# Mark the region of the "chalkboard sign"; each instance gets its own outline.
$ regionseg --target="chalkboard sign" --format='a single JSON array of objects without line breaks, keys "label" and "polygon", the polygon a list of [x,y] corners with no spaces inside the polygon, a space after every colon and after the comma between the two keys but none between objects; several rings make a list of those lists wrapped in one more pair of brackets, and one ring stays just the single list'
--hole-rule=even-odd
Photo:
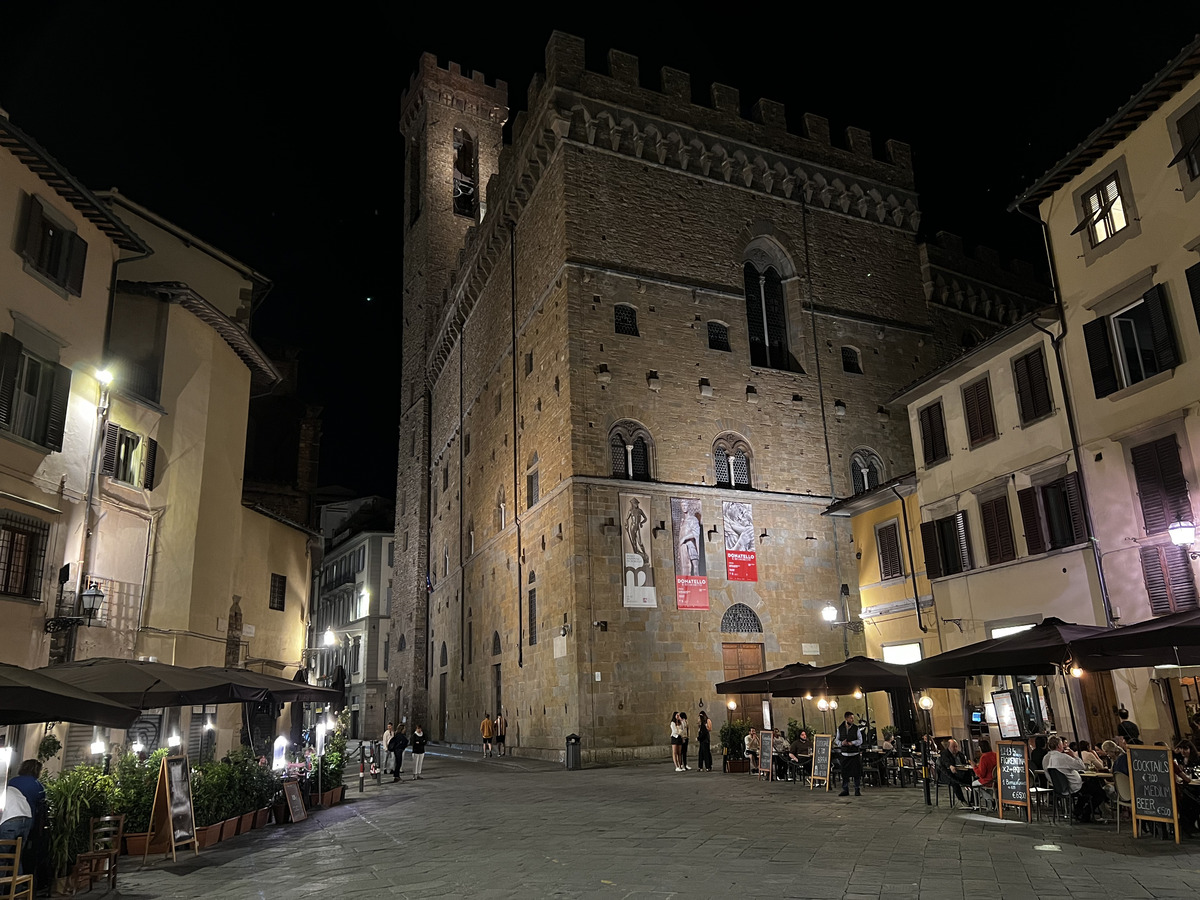
[{"label": "chalkboard sign", "polygon": [[773,752],[773,742],[774,736],[772,732],[768,731],[763,731],[760,737],[760,754],[759,773],[760,777],[764,777],[768,780],[772,779],[774,769],[772,756]]},{"label": "chalkboard sign", "polygon": [[826,790],[829,790],[831,758],[831,752],[833,736],[829,734],[819,734],[814,736],[813,751],[813,765],[810,783],[810,791],[818,780],[822,781]]},{"label": "chalkboard sign", "polygon": [[198,855],[190,787],[190,774],[186,756],[175,756],[162,759],[152,808],[150,825],[143,858],[144,863],[150,852],[169,852],[175,861],[177,848],[190,843]]},{"label": "chalkboard sign", "polygon": [[996,773],[996,782],[998,790],[997,814],[1002,819],[1006,806],[1024,807],[1027,823],[1031,820],[1029,780],[1028,779],[1028,745],[1023,741],[1000,741],[997,745],[998,766]]},{"label": "chalkboard sign", "polygon": [[295,822],[303,821],[308,817],[298,783],[294,781],[283,782],[283,788],[289,811],[290,821]]},{"label": "chalkboard sign", "polygon": [[1132,798],[1132,810],[1135,838],[1140,831],[1138,820],[1169,823],[1175,826],[1175,842],[1180,843],[1172,754],[1169,748],[1153,746],[1129,746],[1128,751],[1128,765]]}]

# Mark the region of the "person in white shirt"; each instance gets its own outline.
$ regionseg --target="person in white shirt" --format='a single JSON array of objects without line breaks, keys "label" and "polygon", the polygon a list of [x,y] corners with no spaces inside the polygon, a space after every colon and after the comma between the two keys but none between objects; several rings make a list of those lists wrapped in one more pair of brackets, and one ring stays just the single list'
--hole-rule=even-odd
[{"label": "person in white shirt", "polygon": [[31,809],[27,800],[20,790],[8,784],[4,794],[3,810],[0,814],[0,840],[14,840],[18,838],[28,840],[33,821]]},{"label": "person in white shirt", "polygon": [[1043,768],[1048,771],[1057,770],[1065,776],[1071,793],[1075,798],[1075,818],[1082,822],[1089,822],[1098,806],[1106,799],[1099,779],[1083,778],[1080,773],[1086,770],[1086,765],[1078,759],[1063,752],[1063,741],[1055,735],[1049,739],[1047,752],[1043,762]]},{"label": "person in white shirt", "polygon": [[395,754],[387,749],[394,735],[393,723],[389,722],[381,740],[382,745],[384,752],[384,773],[390,773],[395,766]]}]

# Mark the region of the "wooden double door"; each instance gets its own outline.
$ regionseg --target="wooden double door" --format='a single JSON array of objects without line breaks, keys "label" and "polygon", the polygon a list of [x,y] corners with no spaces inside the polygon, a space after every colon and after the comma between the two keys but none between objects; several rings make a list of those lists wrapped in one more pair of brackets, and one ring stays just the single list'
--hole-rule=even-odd
[{"label": "wooden double door", "polygon": [[[757,643],[725,643],[722,645],[724,676],[726,681],[763,672],[765,658],[763,644]],[[731,712],[726,705],[727,720],[747,719],[752,726],[761,731],[763,724],[762,702],[765,694],[733,694],[723,696],[726,704],[731,700],[737,703],[737,709]]]}]

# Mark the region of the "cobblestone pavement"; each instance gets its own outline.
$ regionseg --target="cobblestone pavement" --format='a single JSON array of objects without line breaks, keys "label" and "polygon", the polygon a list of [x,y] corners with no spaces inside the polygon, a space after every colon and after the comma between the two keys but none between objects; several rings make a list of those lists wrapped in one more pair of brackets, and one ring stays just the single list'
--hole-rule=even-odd
[{"label": "cobblestone pavement", "polygon": [[550,764],[511,757],[482,760],[479,755],[440,756],[430,753],[422,780],[357,789],[357,777],[348,778],[347,801],[296,825],[270,826],[194,855],[141,867],[128,860],[119,877],[119,897],[135,900],[154,898],[439,898],[726,898],[731,897],[964,900],[970,898],[1194,898],[1200,890],[1200,841],[1173,842],[1116,833],[1113,825],[1026,824],[940,806],[927,809],[919,788],[872,788],[860,798],[846,798],[788,783],[764,783],[745,775],[675,771],[668,762],[569,772]]}]

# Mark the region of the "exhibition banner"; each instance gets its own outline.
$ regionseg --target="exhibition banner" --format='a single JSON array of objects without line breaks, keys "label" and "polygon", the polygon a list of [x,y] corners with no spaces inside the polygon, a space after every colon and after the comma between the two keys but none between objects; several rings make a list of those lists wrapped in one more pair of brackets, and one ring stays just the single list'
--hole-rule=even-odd
[{"label": "exhibition banner", "polygon": [[703,530],[701,501],[696,499],[671,498],[671,504],[677,605],[677,609],[709,610],[709,603],[705,553],[703,541]]},{"label": "exhibition banner", "polygon": [[723,505],[723,529],[725,538],[727,579],[733,581],[757,582],[757,573],[754,529],[751,503],[726,501]]},{"label": "exhibition banner", "polygon": [[620,494],[619,501],[621,516],[621,533],[623,564],[623,606],[635,608],[657,608],[652,561],[649,551],[651,544],[651,525],[649,513],[651,500],[650,495]]}]

